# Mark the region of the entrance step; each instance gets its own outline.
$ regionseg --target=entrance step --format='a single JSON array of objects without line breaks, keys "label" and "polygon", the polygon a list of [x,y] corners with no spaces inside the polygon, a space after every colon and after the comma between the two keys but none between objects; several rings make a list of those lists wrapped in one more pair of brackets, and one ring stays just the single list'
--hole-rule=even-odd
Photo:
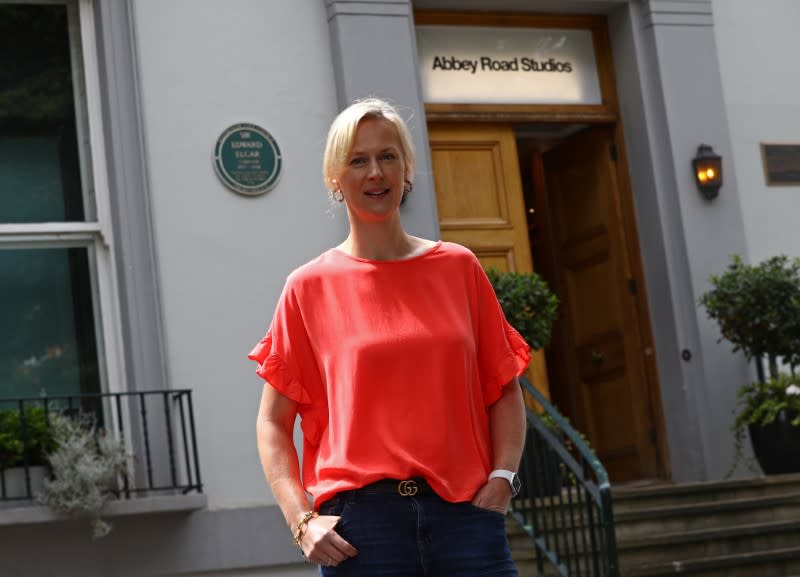
[{"label": "entrance step", "polygon": [[[688,577],[800,577],[800,475],[794,474],[727,481],[655,486],[615,488],[613,492],[618,558],[622,577],[659,577],[673,575]],[[521,577],[537,576],[535,554],[530,538],[510,519],[508,524],[509,540]],[[544,576],[558,575],[553,567],[546,563]]]}]

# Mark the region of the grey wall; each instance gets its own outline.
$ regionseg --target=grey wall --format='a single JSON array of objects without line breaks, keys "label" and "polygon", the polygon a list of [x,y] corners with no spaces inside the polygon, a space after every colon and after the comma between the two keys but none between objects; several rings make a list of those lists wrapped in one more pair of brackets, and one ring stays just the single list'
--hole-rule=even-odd
[{"label": "grey wall", "polygon": [[725,158],[730,158],[731,145],[721,86],[710,1],[690,0],[679,3],[660,0],[640,0],[612,13],[610,23],[623,117],[654,328],[663,401],[669,439],[673,480],[680,481],[721,478],[729,466],[733,447],[729,428],[737,383],[746,382],[751,373],[742,359],[731,354],[729,345],[717,343],[718,333],[697,304],[698,296],[708,288],[707,275],[725,268],[731,253],[747,253],[741,208],[734,171],[725,171],[725,182],[718,198],[710,202],[701,197],[694,184],[690,161],[700,143],[708,143]]},{"label": "grey wall", "polygon": [[274,575],[284,574],[277,568],[282,565],[291,566],[285,574],[297,574],[296,566],[302,564],[299,550],[293,544],[278,507],[261,507],[198,512],[186,514],[135,515],[111,519],[114,527],[109,536],[92,541],[89,523],[87,519],[0,527],[0,576],[14,577],[150,577],[214,571],[248,570],[257,567],[273,567]]},{"label": "grey wall", "polygon": [[797,33],[797,26],[800,21],[800,3],[795,0],[771,0],[767,3],[748,0],[714,0],[715,35],[719,49],[720,69],[723,82],[725,102],[732,138],[732,162],[727,165],[735,171],[741,195],[749,255],[754,263],[778,254],[800,256],[800,229],[797,225],[797,216],[800,209],[800,186],[766,186],[760,148],[762,142],[800,143],[800,75],[793,72],[800,49],[800,37]]}]

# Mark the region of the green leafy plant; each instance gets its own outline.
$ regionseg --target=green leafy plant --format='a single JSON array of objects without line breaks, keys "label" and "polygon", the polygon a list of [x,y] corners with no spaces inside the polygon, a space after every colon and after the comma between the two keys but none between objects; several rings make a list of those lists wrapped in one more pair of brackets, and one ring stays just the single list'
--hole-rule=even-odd
[{"label": "green leafy plant", "polygon": [[800,427],[800,385],[800,381],[797,377],[786,374],[781,374],[777,377],[768,379],[763,382],[758,381],[739,387],[737,394],[738,399],[736,416],[732,429],[734,434],[736,459],[728,472],[729,477],[732,473],[743,451],[746,431],[750,425],[764,426],[776,421],[782,412],[792,417],[791,426]]},{"label": "green leafy plant", "polygon": [[127,455],[121,442],[109,434],[97,428],[93,416],[85,414],[72,419],[62,415],[54,415],[51,422],[56,448],[48,457],[54,479],[45,482],[45,487],[39,498],[40,502],[58,511],[73,515],[82,515],[90,517],[94,538],[104,537],[111,529],[111,523],[101,518],[101,514],[107,502],[114,498],[120,477],[126,474]]},{"label": "green leafy plant", "polygon": [[790,259],[784,255],[775,256],[756,265],[745,264],[739,255],[733,255],[728,269],[722,274],[709,277],[712,288],[700,297],[700,304],[705,307],[708,316],[718,323],[722,338],[734,344],[734,352],[741,351],[749,359],[767,359],[770,379],[778,377],[780,361],[793,367],[800,362],[800,259]]},{"label": "green leafy plant", "polygon": [[25,465],[26,460],[29,466],[47,465],[46,455],[55,446],[48,420],[48,414],[42,406],[35,406],[26,406],[22,413],[17,409],[0,409],[0,468],[6,469]]},{"label": "green leafy plant", "polygon": [[539,275],[532,273],[501,272],[493,267],[486,271],[502,309],[508,321],[522,336],[534,350],[543,348],[549,344],[552,334],[552,327],[557,315],[558,299],[550,290],[547,284]]},{"label": "green leafy plant", "polygon": [[[738,400],[731,429],[734,434],[735,452],[734,461],[727,475],[732,473],[741,457],[746,431],[749,425],[767,425],[775,421],[782,412],[800,410],[800,388],[795,384],[800,382],[794,375],[795,366],[800,363],[800,259],[791,259],[784,255],[775,256],[755,265],[746,264],[739,255],[733,255],[727,270],[719,275],[712,275],[709,280],[712,288],[701,296],[699,302],[706,310],[708,317],[716,321],[723,339],[732,343],[734,352],[741,351],[748,360],[767,361],[768,375],[757,382],[739,386],[737,393]],[[793,375],[781,374],[780,364],[788,367]],[[792,420],[792,426],[800,426],[800,416]]]}]

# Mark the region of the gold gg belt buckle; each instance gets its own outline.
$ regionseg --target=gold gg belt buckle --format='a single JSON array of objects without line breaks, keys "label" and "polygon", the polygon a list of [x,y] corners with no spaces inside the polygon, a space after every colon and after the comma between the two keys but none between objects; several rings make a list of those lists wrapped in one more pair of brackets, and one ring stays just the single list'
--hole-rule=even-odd
[{"label": "gold gg belt buckle", "polygon": [[398,483],[398,493],[402,496],[407,497],[416,495],[418,491],[418,487],[417,483],[413,480],[405,480]]}]

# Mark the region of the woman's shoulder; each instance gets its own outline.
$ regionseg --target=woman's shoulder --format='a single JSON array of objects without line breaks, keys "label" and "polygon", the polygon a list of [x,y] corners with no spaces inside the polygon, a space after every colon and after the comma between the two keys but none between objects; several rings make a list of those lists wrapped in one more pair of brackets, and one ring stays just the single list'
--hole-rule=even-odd
[{"label": "woman's shoulder", "polygon": [[333,262],[335,255],[335,249],[329,249],[324,252],[294,269],[287,277],[287,284],[293,285],[296,284],[303,284],[323,276],[330,273],[331,270],[336,268]]},{"label": "woman's shoulder", "polygon": [[472,266],[479,265],[479,261],[473,251],[466,247],[460,244],[448,241],[442,241],[440,245],[440,253],[446,257],[463,264]]}]

